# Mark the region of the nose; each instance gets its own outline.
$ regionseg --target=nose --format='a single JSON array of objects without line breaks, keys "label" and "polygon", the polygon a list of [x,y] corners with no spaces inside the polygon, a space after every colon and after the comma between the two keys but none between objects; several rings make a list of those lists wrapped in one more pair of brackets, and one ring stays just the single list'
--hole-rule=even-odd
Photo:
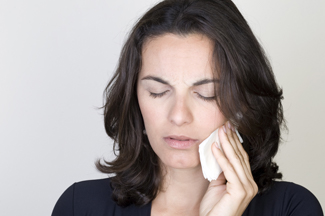
[{"label": "nose", "polygon": [[175,125],[180,126],[190,123],[193,121],[193,115],[190,104],[188,104],[188,101],[183,97],[178,97],[177,99],[176,97],[171,106],[168,116],[170,122]]}]

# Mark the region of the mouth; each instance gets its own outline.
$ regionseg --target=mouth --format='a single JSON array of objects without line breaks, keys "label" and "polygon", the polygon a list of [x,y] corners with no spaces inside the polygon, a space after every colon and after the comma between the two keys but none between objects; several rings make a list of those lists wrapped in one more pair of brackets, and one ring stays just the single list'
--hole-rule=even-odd
[{"label": "mouth", "polygon": [[177,149],[187,149],[189,148],[198,142],[198,141],[199,140],[195,139],[185,136],[179,136],[171,135],[173,136],[164,137],[164,141],[172,148]]}]

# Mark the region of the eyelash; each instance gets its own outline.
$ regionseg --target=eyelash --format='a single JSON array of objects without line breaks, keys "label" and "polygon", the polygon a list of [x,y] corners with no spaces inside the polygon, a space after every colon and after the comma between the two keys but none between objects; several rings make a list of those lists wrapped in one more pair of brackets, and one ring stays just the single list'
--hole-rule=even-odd
[{"label": "eyelash", "polygon": [[200,99],[205,100],[203,101],[211,102],[215,100],[215,99],[214,95],[213,97],[205,97],[197,93],[196,93]]},{"label": "eyelash", "polygon": [[160,93],[154,93],[150,92],[150,96],[154,98],[159,98],[166,94],[168,91],[167,89],[167,91]]},{"label": "eyelash", "polygon": [[[196,93],[200,99],[205,100],[203,101],[211,102],[215,100],[215,99],[214,95],[213,97],[205,97],[197,93]],[[160,93],[154,93],[150,92],[150,96],[154,98],[159,98],[165,95],[168,91],[167,89],[167,91]]]}]

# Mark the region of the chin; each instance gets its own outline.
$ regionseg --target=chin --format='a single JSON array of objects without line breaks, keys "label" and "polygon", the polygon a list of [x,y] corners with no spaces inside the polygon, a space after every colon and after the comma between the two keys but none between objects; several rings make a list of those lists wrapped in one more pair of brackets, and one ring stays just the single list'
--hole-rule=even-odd
[{"label": "chin", "polygon": [[164,165],[171,168],[178,169],[191,169],[201,167],[200,161],[199,159],[199,155],[189,155],[175,154],[170,157],[166,158],[165,158],[161,160]]}]

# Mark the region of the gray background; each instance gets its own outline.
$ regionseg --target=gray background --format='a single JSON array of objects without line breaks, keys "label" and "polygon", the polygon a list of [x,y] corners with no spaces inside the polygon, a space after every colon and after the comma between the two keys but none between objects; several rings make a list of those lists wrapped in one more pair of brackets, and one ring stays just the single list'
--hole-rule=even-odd
[{"label": "gray background", "polygon": [[[127,33],[137,18],[157,1],[151,0],[126,0],[120,1],[98,0],[28,0],[0,0],[0,168],[1,172],[0,185],[0,215],[29,215],[33,216],[50,215],[54,204],[65,189],[74,182],[89,179],[102,178],[107,177],[95,170],[94,162],[98,157],[113,158],[111,141],[105,134],[101,112],[97,108],[102,105],[102,93],[116,66],[120,50]],[[325,0],[304,0],[236,0],[235,2],[249,23],[265,49],[271,61],[279,84],[284,90],[284,109],[290,133],[284,135],[284,141],[276,158],[286,181],[293,181],[306,187],[314,193],[324,208],[325,204],[325,187],[321,184],[325,182],[324,167],[324,121],[325,99],[324,95],[325,43]]]}]

